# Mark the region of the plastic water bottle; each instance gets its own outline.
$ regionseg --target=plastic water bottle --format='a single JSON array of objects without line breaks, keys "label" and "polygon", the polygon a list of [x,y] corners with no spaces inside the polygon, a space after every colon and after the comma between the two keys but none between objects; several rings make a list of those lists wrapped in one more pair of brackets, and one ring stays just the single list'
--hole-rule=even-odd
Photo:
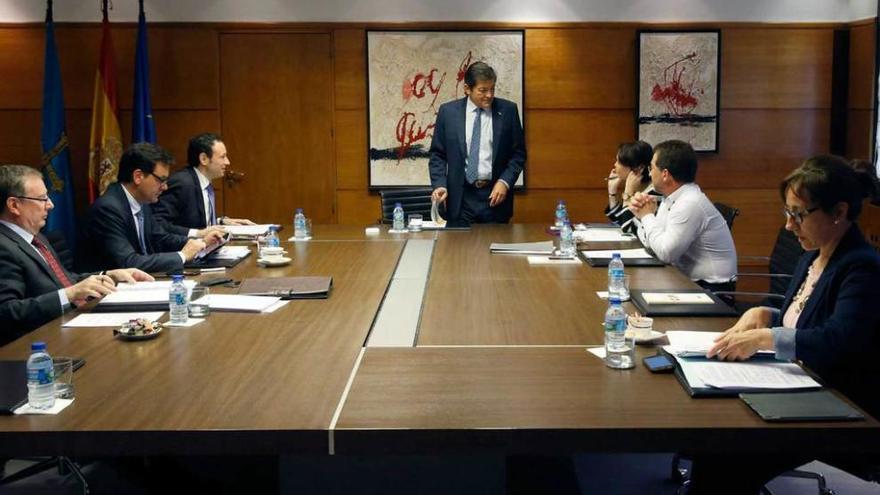
[{"label": "plastic water bottle", "polygon": [[612,259],[608,266],[608,293],[609,297],[616,296],[621,300],[625,300],[629,299],[629,294],[625,285],[624,277],[625,275],[624,264],[619,253],[612,253]]},{"label": "plastic water bottle", "polygon": [[306,228],[306,218],[303,212],[303,208],[297,208],[295,213],[294,220],[294,237],[298,239],[302,239],[307,237]]},{"label": "plastic water bottle", "polygon": [[31,348],[31,354],[27,361],[27,372],[28,400],[30,407],[37,409],[48,409],[54,406],[55,400],[54,367],[53,359],[46,351],[46,346],[45,342],[33,342]]},{"label": "plastic water bottle", "polygon": [[402,231],[405,229],[404,216],[404,211],[400,202],[395,204],[393,212],[393,222],[392,229],[396,231]]},{"label": "plastic water bottle", "polygon": [[573,230],[569,221],[566,220],[563,224],[560,231],[559,255],[564,256],[575,256],[576,252],[575,244],[573,236]]},{"label": "plastic water bottle", "polygon": [[567,213],[567,208],[566,204],[564,200],[560,199],[557,204],[555,214],[555,220],[554,227],[561,229],[568,216]]},{"label": "plastic water bottle", "polygon": [[170,324],[181,324],[186,323],[188,316],[188,293],[186,287],[183,282],[184,278],[183,275],[173,275],[171,287],[169,293]]},{"label": "plastic water bottle", "polygon": [[264,247],[280,247],[280,240],[277,234],[277,228],[274,226],[270,226],[268,230],[267,234],[264,238]]},{"label": "plastic water bottle", "polygon": [[605,362],[608,367],[618,369],[626,369],[634,367],[634,349],[632,339],[626,339],[627,316],[621,305],[620,299],[615,296],[609,296],[609,307],[605,314],[604,324],[605,332],[605,339],[604,339],[606,355]]}]

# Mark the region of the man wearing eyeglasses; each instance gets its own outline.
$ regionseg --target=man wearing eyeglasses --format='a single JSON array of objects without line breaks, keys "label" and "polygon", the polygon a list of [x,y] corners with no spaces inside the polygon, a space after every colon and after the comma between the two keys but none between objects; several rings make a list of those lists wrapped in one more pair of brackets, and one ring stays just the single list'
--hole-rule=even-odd
[{"label": "man wearing eyeglasses", "polygon": [[21,165],[2,165],[0,169],[0,320],[3,324],[0,334],[1,346],[58,317],[64,311],[93,298],[100,298],[114,291],[116,282],[132,282],[138,280],[154,280],[151,276],[137,269],[119,269],[97,274],[79,274],[68,271],[60,262],[57,254],[48,241],[39,231],[45,226],[48,213],[54,206],[49,198],[41,173],[35,169]]},{"label": "man wearing eyeglasses", "polygon": [[656,200],[647,194],[639,193],[633,198],[630,208],[638,220],[638,235],[643,244],[652,250],[660,260],[674,265],[693,281],[710,290],[734,290],[737,270],[737,256],[730,230],[718,211],[695,182],[697,170],[697,157],[691,145],[683,141],[671,140],[658,144],[655,148],[650,170],[651,179],[655,189],[665,196],[659,208]]},{"label": "man wearing eyeglasses", "polygon": [[215,230],[208,231],[203,237],[196,239],[166,231],[156,221],[148,205],[156,203],[164,190],[170,174],[170,165],[174,163],[172,155],[160,147],[150,143],[137,143],[130,146],[121,156],[117,180],[92,206],[88,216],[86,245],[91,256],[90,266],[101,268],[108,266],[133,266],[149,272],[176,272],[182,270],[185,262],[192,260],[198,252],[221,240],[223,234]]}]

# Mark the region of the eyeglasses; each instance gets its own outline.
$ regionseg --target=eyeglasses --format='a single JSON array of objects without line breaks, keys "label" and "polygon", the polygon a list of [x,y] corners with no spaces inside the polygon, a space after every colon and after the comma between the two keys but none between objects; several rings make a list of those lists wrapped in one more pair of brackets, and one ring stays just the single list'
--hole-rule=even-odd
[{"label": "eyeglasses", "polygon": [[168,182],[169,178],[168,176],[164,177],[158,175],[152,172],[150,172],[150,176],[151,175],[157,179],[160,183],[161,184],[165,184]]},{"label": "eyeglasses", "polygon": [[809,208],[805,210],[799,211],[792,211],[784,207],[783,208],[783,213],[785,217],[793,219],[795,223],[799,225],[803,223],[805,217],[818,209],[818,207]]},{"label": "eyeglasses", "polygon": [[17,196],[16,196],[12,196],[18,199],[25,199],[41,202],[45,205],[52,200],[48,196],[42,197]]}]

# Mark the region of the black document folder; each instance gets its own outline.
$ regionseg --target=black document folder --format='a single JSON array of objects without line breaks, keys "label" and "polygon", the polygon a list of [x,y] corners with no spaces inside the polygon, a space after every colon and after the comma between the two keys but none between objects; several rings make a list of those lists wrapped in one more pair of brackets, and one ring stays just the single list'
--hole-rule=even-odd
[{"label": "black document folder", "polygon": [[250,255],[249,253],[241,257],[233,259],[229,258],[219,258],[215,255],[209,255],[200,259],[195,259],[186,263],[183,268],[188,269],[217,268],[231,268],[235,266]]},{"label": "black document folder", "polygon": [[[28,398],[27,378],[26,361],[0,361],[0,415],[8,415],[13,414],[13,411],[27,402]],[[73,362],[73,371],[77,370],[85,364],[85,360],[76,358]]]},{"label": "black document folder", "polygon": [[[656,257],[652,257],[650,258],[628,258],[623,261],[627,267],[662,267],[667,265]],[[589,257],[579,250],[579,256],[583,258],[586,263],[593,267],[607,267],[611,261],[612,258],[601,258]]]},{"label": "black document folder", "polygon": [[865,420],[864,415],[827,390],[814,391],[769,393],[743,393],[738,396],[766,421],[771,422],[802,421],[850,421]]},{"label": "black document folder", "polygon": [[[631,290],[631,300],[637,307],[642,315],[651,317],[658,316],[737,316],[736,310],[728,305],[711,292],[700,289],[685,290],[675,289],[652,289],[648,290]],[[642,293],[698,293],[705,294],[712,299],[712,304],[648,304]]]}]

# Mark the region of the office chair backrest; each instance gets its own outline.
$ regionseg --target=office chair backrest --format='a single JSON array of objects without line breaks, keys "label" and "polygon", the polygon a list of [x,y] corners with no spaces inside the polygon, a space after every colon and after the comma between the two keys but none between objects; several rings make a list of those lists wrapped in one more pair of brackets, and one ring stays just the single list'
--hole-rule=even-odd
[{"label": "office chair backrest", "polygon": [[733,223],[735,218],[739,215],[740,211],[738,209],[719,202],[713,202],[713,204],[727,223],[728,228],[732,230]]},{"label": "office chair backrest", "polygon": [[431,219],[431,206],[432,208],[431,196],[432,190],[429,188],[419,188],[415,189],[389,189],[380,191],[381,205],[381,223],[391,223],[395,203],[401,203],[406,215],[413,214],[421,214],[426,221]]},{"label": "office chair backrest", "polygon": [[[783,226],[779,231],[776,242],[771,253],[769,263],[769,273],[774,274],[781,274],[792,275],[801,256],[804,252],[795,235]],[[772,277],[770,281],[770,293],[785,295],[792,278]]]},{"label": "office chair backrest", "polygon": [[72,251],[63,231],[45,231],[43,234],[57,254],[60,262],[68,271],[73,271],[74,259],[73,251]]}]

